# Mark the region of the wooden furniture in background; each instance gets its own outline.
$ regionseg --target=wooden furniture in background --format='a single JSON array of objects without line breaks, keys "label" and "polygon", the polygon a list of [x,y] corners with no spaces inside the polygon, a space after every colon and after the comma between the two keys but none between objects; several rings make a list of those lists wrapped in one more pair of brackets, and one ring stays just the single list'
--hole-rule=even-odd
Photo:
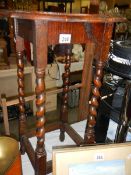
[{"label": "wooden furniture in background", "polygon": [[7,9],[7,4],[5,0],[1,0],[0,3],[0,9]]},{"label": "wooden furniture in background", "polygon": [[[16,65],[10,65],[10,69],[0,70],[0,94],[5,94],[6,96],[6,98],[3,98],[3,100],[1,98],[2,102],[5,99],[7,100],[7,103],[11,100],[17,99],[17,87],[18,89],[17,82],[17,70]],[[25,93],[28,97],[31,94],[33,94],[35,90],[35,78],[34,67],[30,66],[25,66],[25,70],[24,73],[25,75],[24,82],[26,85],[25,89]],[[50,70],[50,65],[47,66],[45,76],[46,84],[45,82],[46,90],[46,91],[50,91],[49,90],[56,87],[56,80],[51,78],[48,74],[48,70],[49,70],[51,75],[55,76],[57,71],[57,67],[54,63],[51,68]],[[46,102],[46,112],[53,111],[51,110],[56,110],[57,106],[57,94],[49,94],[48,98]],[[34,115],[36,111],[35,100],[33,103],[31,102],[31,106],[34,113]],[[33,101],[35,99],[32,99],[28,101]],[[10,106],[15,104],[16,103],[12,104],[8,105]],[[13,86],[8,86],[10,84]],[[11,59],[13,59],[12,57]],[[4,106],[3,104],[2,106]]]},{"label": "wooden furniture in background", "polygon": [[89,12],[88,6],[82,6],[80,9],[80,13],[83,13],[88,14]]},{"label": "wooden furniture in background", "polygon": [[[4,38],[0,38],[0,63],[2,59],[3,61],[6,65],[9,65],[8,57],[7,52],[7,43]],[[0,66],[1,68],[1,64]]]},{"label": "wooden furniture in background", "polygon": [[[9,69],[1,70],[0,71],[0,94],[6,94],[7,97],[16,96],[17,96],[17,87],[18,89],[17,80],[17,70],[16,65],[12,66],[11,64]],[[25,76],[24,83],[26,84],[25,91],[26,94],[33,92],[34,92],[35,86],[35,80],[34,76],[35,76],[34,72],[34,68],[31,66],[25,66]],[[10,85],[12,86],[9,86]]]},{"label": "wooden furniture in background", "polygon": [[8,112],[6,102],[6,96],[5,95],[1,95],[0,104],[1,108],[2,106],[2,110],[4,125],[5,133],[6,135],[10,135],[10,132],[8,118]]},{"label": "wooden furniture in background", "polygon": [[[9,123],[8,118],[8,108],[9,106],[18,105],[19,103],[19,101],[17,95],[17,71],[15,67],[14,69],[12,69],[0,70],[0,85],[1,83],[0,90],[0,95],[1,93],[0,102],[0,106],[2,109],[3,118],[4,124],[5,133],[6,135],[10,135]],[[29,102],[31,104],[34,115],[36,113],[35,98],[34,92],[35,90],[35,79],[34,68],[30,66],[31,67],[26,67],[24,72],[25,74],[25,84],[29,84],[31,86],[26,86],[25,91],[26,95],[25,102]],[[56,86],[56,80],[51,78],[48,74],[48,69],[50,69],[50,65],[48,65],[46,71],[46,76],[45,78],[46,82],[45,84],[46,88],[46,92],[48,95],[48,97],[46,101],[46,105],[45,107],[47,112],[51,111],[56,110],[57,106],[57,94],[50,93],[51,89],[54,89]],[[50,71],[51,75],[56,75],[57,67],[54,63],[52,66],[52,68]],[[12,87],[8,86],[8,84],[12,84]]]},{"label": "wooden furniture in background", "polygon": [[[48,2],[60,3],[64,4],[64,9],[66,13],[67,6],[67,3],[71,4],[70,5],[70,13],[72,13],[72,3],[75,1],[73,0],[43,0],[43,10],[45,10],[45,3]],[[40,7],[39,8],[40,10]]]},{"label": "wooden furniture in background", "polygon": [[90,4],[89,13],[92,14],[99,14],[99,0],[90,0]]},{"label": "wooden furniture in background", "polygon": [[[66,44],[66,51],[65,72],[63,76],[63,89],[62,104],[60,114],[60,121],[54,129],[60,128],[60,140],[63,141],[65,132],[67,132],[77,145],[80,145],[86,143],[95,143],[94,129],[95,123],[95,119],[97,115],[97,109],[99,105],[98,100],[100,96],[99,90],[101,86],[101,80],[103,76],[103,68],[108,56],[109,49],[110,45],[110,40],[112,35],[113,23],[116,22],[126,20],[119,18],[112,18],[107,16],[91,15],[69,14],[43,13],[36,12],[31,13],[23,12],[7,12],[3,11],[4,15],[9,14],[14,19],[15,29],[16,43],[16,47],[18,66],[18,82],[19,102],[20,116],[19,120],[20,128],[20,133],[21,153],[25,153],[26,151],[34,168],[36,175],[42,175],[51,172],[51,162],[46,163],[46,154],[44,140],[45,142],[45,101],[46,103],[45,94],[45,84],[44,80],[45,74],[45,69],[47,65],[47,46],[53,44]],[[73,43],[84,43],[86,44],[84,65],[83,69],[82,78],[82,83],[73,87],[81,89],[80,96],[79,112],[80,120],[88,117],[87,126],[85,132],[85,139],[81,138],[76,132],[68,123],[68,113],[67,104],[69,88],[69,82],[70,70],[72,47]],[[23,60],[24,46],[24,39],[25,39],[33,43],[34,51],[34,62],[36,77],[36,103],[37,109],[36,116],[37,120],[36,127],[36,131],[37,143],[35,151],[33,149],[26,135],[26,121],[24,103],[24,64]],[[96,61],[96,69],[94,77],[94,87],[92,93],[91,103],[90,107],[88,106],[91,87],[92,75],[92,62],[95,57]],[[52,126],[52,131],[54,128],[54,126]]]},{"label": "wooden furniture in background", "polygon": [[9,35],[8,35],[10,39],[10,51],[12,55],[12,53],[15,54],[15,43],[14,39],[15,41],[14,34],[14,30],[13,25],[14,27],[13,20],[10,18],[8,18],[9,30]]}]

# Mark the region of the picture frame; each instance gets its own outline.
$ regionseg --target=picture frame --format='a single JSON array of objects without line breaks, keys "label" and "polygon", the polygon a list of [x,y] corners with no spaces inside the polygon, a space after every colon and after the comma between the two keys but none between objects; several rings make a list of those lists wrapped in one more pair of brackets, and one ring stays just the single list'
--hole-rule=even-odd
[{"label": "picture frame", "polygon": [[53,158],[52,156],[53,164],[53,175],[87,175],[85,174],[92,175],[100,175],[104,174],[109,175],[130,175],[131,169],[131,165],[130,167],[131,161],[131,143],[123,143],[121,144],[111,144],[103,145],[91,146],[77,147],[73,146],[63,147],[54,147],[53,150]]}]

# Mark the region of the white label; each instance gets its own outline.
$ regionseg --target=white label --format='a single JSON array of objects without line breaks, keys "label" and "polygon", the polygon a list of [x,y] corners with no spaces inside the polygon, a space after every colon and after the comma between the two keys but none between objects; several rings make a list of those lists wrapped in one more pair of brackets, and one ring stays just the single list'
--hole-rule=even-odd
[{"label": "white label", "polygon": [[102,153],[96,153],[95,156],[95,160],[102,161],[100,160],[104,160],[104,154]]},{"label": "white label", "polygon": [[71,34],[60,34],[59,37],[59,43],[71,43]]}]

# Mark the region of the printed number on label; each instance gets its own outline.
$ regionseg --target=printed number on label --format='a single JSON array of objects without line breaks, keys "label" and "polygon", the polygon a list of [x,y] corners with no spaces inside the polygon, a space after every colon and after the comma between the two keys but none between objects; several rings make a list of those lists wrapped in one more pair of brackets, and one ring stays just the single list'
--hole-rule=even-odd
[{"label": "printed number on label", "polygon": [[97,153],[95,156],[95,160],[104,160],[104,154],[102,153]]},{"label": "printed number on label", "polygon": [[71,41],[71,34],[60,34],[59,37],[59,43],[70,43]]}]

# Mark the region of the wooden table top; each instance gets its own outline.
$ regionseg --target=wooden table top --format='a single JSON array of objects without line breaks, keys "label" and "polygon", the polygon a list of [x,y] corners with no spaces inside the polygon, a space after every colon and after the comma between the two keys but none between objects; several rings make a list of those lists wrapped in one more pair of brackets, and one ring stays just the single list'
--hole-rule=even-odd
[{"label": "wooden table top", "polygon": [[49,12],[31,11],[13,11],[1,10],[0,12],[0,16],[9,16],[13,18],[21,19],[36,20],[54,21],[65,22],[90,22],[101,23],[105,22],[108,23],[117,22],[121,22],[126,21],[126,19],[125,17],[117,16],[116,17],[108,15],[98,14],[77,14],[61,13]]}]

